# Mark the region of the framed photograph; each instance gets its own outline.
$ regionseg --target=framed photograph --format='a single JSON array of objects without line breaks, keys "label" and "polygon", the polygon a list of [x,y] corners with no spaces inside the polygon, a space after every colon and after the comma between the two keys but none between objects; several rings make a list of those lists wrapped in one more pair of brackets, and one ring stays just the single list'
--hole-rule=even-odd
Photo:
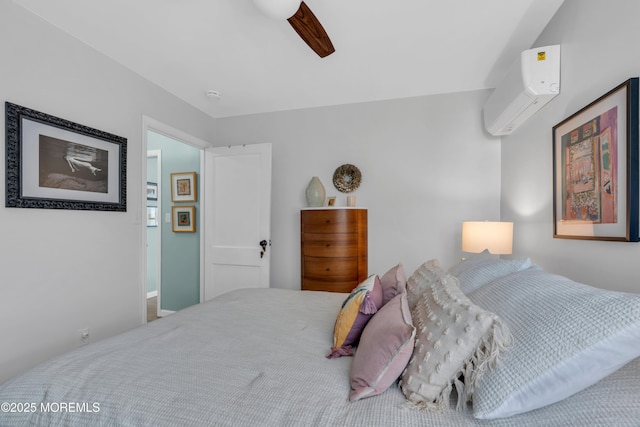
[{"label": "framed photograph", "polygon": [[126,159],[127,139],[118,136],[24,107],[6,102],[6,207],[112,211],[126,212]]},{"label": "framed photograph", "polygon": [[639,191],[639,139],[638,78],[632,78],[553,127],[553,202],[554,238],[603,240],[635,242],[639,241],[638,229]]},{"label": "framed photograph", "polygon": [[195,206],[172,206],[172,232],[196,232],[195,213]]},{"label": "framed photograph", "polygon": [[156,227],[158,226],[158,222],[157,217],[158,207],[152,206],[148,206],[147,209],[147,227]]},{"label": "framed photograph", "polygon": [[179,173],[171,173],[171,193],[173,202],[197,202],[197,191],[196,172],[181,172]]},{"label": "framed photograph", "polygon": [[147,182],[147,200],[157,201],[158,199],[158,184],[156,183],[151,182]]},{"label": "framed photograph", "polygon": [[336,197],[334,196],[331,196],[327,197],[327,206],[332,207],[336,206],[335,205]]}]

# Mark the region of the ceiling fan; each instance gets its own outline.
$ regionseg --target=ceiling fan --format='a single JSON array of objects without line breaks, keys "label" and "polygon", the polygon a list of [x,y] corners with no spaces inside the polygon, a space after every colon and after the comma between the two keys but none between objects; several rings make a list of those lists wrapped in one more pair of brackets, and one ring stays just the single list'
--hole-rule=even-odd
[{"label": "ceiling fan", "polygon": [[326,57],[335,51],[331,41],[321,24],[313,13],[303,1],[299,0],[252,0],[257,8],[263,12],[266,16],[276,19],[286,19],[307,45],[322,58]]}]

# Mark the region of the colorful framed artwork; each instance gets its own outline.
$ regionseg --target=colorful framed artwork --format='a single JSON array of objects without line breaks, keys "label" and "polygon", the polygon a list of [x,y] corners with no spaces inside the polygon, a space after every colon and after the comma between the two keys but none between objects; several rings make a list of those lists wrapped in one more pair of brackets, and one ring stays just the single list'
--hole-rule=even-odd
[{"label": "colorful framed artwork", "polygon": [[196,232],[195,206],[172,206],[172,232]]},{"label": "colorful framed artwork", "polygon": [[196,172],[181,172],[179,173],[171,173],[171,193],[173,202],[197,202],[197,189]]},{"label": "colorful framed artwork", "polygon": [[121,137],[11,103],[6,102],[6,207],[112,211],[126,212],[126,168],[127,140]]},{"label": "colorful framed artwork", "polygon": [[638,224],[639,198],[639,137],[638,78],[631,78],[563,121],[553,127],[553,238],[603,240],[635,242],[639,241]]}]

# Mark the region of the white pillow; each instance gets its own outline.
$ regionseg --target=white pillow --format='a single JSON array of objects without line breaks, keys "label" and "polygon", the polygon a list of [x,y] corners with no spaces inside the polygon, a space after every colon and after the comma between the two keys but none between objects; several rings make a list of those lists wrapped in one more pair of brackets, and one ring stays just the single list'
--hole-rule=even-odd
[{"label": "white pillow", "polygon": [[485,251],[472,257],[457,263],[449,268],[448,273],[458,278],[460,283],[460,288],[464,293],[468,294],[495,280],[516,272],[529,268],[532,264],[530,258],[520,259],[501,259]]},{"label": "white pillow", "polygon": [[559,401],[597,382],[640,355],[640,295],[609,291],[574,282],[568,278],[548,273],[536,266],[497,280],[469,295],[472,300],[500,316],[509,326],[513,335],[513,345],[502,361],[501,366],[481,379],[473,397],[473,414],[475,418],[487,419],[507,417],[542,407]]},{"label": "white pillow", "polygon": [[[460,290],[456,278],[445,274],[431,284],[429,289],[423,293],[412,312],[412,317],[417,330],[413,354],[401,379],[401,389],[408,401],[407,406],[427,410],[439,411],[449,406],[450,393],[455,384],[458,396],[458,408],[462,409],[471,396],[479,378],[491,370],[510,342],[510,335],[507,327],[493,314],[472,303]],[[459,380],[464,375],[464,383]]]},{"label": "white pillow", "polygon": [[436,258],[425,262],[419,267],[414,272],[407,280],[406,289],[408,302],[410,310],[413,310],[417,302],[425,291],[431,288],[433,283],[445,274],[445,272],[440,266],[440,262]]}]

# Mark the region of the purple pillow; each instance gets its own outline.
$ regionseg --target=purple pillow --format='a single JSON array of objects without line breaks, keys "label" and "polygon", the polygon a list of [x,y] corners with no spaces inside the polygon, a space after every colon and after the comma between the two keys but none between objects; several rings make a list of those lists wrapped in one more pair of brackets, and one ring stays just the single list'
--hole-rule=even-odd
[{"label": "purple pillow", "polygon": [[396,296],[379,310],[368,323],[363,332],[351,366],[350,377],[351,390],[349,400],[353,401],[380,394],[398,379],[407,365],[412,354],[414,346],[415,332],[405,292]]},{"label": "purple pillow", "polygon": [[383,296],[382,304],[384,305],[397,295],[398,295],[406,291],[406,275],[402,264],[400,263],[393,267],[382,276],[381,281]]},{"label": "purple pillow", "polygon": [[361,334],[367,323],[370,319],[382,306],[382,289],[379,277],[375,275],[370,276],[353,290],[343,303],[335,323],[334,330],[334,343],[328,358],[334,358],[353,355],[352,346],[358,343]]}]

